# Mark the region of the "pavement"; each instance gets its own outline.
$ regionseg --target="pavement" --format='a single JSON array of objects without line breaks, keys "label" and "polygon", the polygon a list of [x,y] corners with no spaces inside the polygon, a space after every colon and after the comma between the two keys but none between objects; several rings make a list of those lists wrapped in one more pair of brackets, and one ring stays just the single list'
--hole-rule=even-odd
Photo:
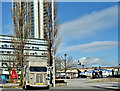
[{"label": "pavement", "polygon": [[[92,83],[85,83],[87,82],[96,80],[100,80],[98,79],[85,79],[87,78],[83,79],[84,78],[80,79],[66,79],[67,83],[67,86],[55,87],[56,88],[50,87],[50,89],[49,90],[47,89],[36,88],[38,89],[34,88],[30,89],[32,90],[26,90],[28,91],[114,91],[118,90],[118,89],[120,85],[120,84],[117,83],[119,82],[106,82]],[[25,91],[21,88],[3,88],[2,91]],[[5,84],[5,86],[10,86],[17,85],[19,84]]]},{"label": "pavement", "polygon": [[9,86],[18,86],[20,84],[16,83],[15,84],[13,83],[5,83],[7,84],[2,84],[3,88],[5,85],[6,87]]},{"label": "pavement", "polygon": [[2,84],[0,84],[0,91],[2,90]]},{"label": "pavement", "polygon": [[3,87],[6,86],[18,86],[20,84],[9,83],[5,83],[7,84],[0,84],[0,91],[2,91]]},{"label": "pavement", "polygon": [[2,84],[0,84],[0,88],[2,88]]},{"label": "pavement", "polygon": [[97,83],[99,82],[95,83],[86,83],[90,81],[101,80],[99,79],[70,79],[72,80],[67,79],[66,82],[67,80],[67,86],[62,87],[64,88],[75,89],[104,89],[115,90],[119,88],[120,87],[120,83],[119,85],[118,82],[101,82]]}]

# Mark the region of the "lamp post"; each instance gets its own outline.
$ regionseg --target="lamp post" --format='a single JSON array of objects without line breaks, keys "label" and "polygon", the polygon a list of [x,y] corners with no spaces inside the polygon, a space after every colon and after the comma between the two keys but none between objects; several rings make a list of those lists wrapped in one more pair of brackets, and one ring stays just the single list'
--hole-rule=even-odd
[{"label": "lamp post", "polygon": [[78,79],[80,76],[80,71],[81,73],[80,68],[81,64],[78,59],[78,70],[77,68],[78,74]]},{"label": "lamp post", "polygon": [[52,42],[53,40],[52,49],[53,49],[52,53],[53,63],[52,62],[53,68],[53,81],[52,84],[53,82],[53,87],[55,87],[55,59],[54,46],[55,48],[54,43],[54,0],[52,0]]},{"label": "lamp post", "polygon": [[66,58],[67,54],[64,54],[65,58],[64,65],[65,63],[65,70],[64,68],[65,72],[65,80],[66,78]]},{"label": "lamp post", "polygon": [[79,66],[81,66],[81,64],[78,59],[78,67],[79,69],[80,67]]}]

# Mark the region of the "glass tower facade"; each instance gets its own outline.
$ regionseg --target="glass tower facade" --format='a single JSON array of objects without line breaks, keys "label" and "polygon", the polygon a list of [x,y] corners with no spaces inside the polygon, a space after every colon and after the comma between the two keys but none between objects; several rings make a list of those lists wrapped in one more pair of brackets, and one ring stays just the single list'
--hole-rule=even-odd
[{"label": "glass tower facade", "polygon": [[[24,8],[26,8],[28,5],[29,3],[30,7],[31,8],[29,8],[31,12],[31,27],[29,36],[32,38],[37,38],[44,39],[44,34],[43,27],[45,23],[44,24],[46,17],[44,16],[46,16],[44,4],[43,0],[37,1],[39,0],[35,0],[30,2],[25,2]],[[14,15],[14,11],[16,7],[15,4],[15,2],[12,2],[12,7],[13,13]],[[20,3],[22,2],[16,2],[20,4],[18,5],[22,5]]]},{"label": "glass tower facade", "polygon": [[31,30],[30,35],[33,39],[34,37],[34,2],[31,2]]}]

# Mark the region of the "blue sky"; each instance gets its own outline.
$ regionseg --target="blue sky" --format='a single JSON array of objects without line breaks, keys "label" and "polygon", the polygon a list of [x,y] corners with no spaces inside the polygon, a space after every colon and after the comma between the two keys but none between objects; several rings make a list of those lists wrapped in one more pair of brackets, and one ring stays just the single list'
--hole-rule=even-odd
[{"label": "blue sky", "polygon": [[[111,2],[104,3],[106,2],[100,3],[101,2],[96,3],[84,2],[86,3],[80,2],[61,2],[59,3],[58,4],[58,16],[60,25],[59,34],[61,37],[61,43],[59,47],[58,52],[57,54],[63,56],[65,52],[66,54],[67,52],[68,56],[72,56],[74,58],[72,59],[78,60],[84,63],[89,64],[87,63],[92,64],[96,66],[100,65],[103,66],[113,66],[117,65],[118,61],[118,49],[117,45],[118,37],[118,12],[117,3],[109,3]],[[12,25],[11,12],[12,4],[10,3],[2,3],[2,27],[3,29],[2,34],[12,34]]]},{"label": "blue sky", "polygon": [[12,3],[10,2],[2,2],[2,34],[9,35],[13,34],[12,33],[12,15],[11,17],[12,9]]},{"label": "blue sky", "polygon": [[75,3],[70,3],[66,2],[68,3],[59,3],[58,14],[61,26],[60,27],[60,33],[62,40],[61,44],[59,48],[58,53],[60,55],[64,55],[64,53],[66,53],[71,56],[75,59],[86,63],[86,64],[91,62],[94,65],[99,66],[97,65],[108,66],[112,66],[117,64],[118,62],[118,55],[117,51],[118,51],[117,47],[118,35],[118,14],[117,3],[93,3],[83,3],[79,2]]}]

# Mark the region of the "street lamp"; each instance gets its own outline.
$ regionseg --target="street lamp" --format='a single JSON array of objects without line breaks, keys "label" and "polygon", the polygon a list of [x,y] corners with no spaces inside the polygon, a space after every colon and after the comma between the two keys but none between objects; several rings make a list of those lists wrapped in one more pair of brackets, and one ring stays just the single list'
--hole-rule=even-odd
[{"label": "street lamp", "polygon": [[83,63],[82,67],[84,68],[85,65]]},{"label": "street lamp", "polygon": [[80,76],[80,71],[81,73],[80,68],[79,66],[81,66],[81,61],[80,63],[78,59],[78,70],[77,68],[78,74],[78,79]]},{"label": "street lamp", "polygon": [[64,60],[65,64],[65,80],[66,78],[66,58],[67,54],[64,54],[65,58],[65,62]]},{"label": "street lamp", "polygon": [[[78,65],[82,66],[81,65],[81,64],[78,59]],[[79,69],[79,66],[78,67]]]}]

